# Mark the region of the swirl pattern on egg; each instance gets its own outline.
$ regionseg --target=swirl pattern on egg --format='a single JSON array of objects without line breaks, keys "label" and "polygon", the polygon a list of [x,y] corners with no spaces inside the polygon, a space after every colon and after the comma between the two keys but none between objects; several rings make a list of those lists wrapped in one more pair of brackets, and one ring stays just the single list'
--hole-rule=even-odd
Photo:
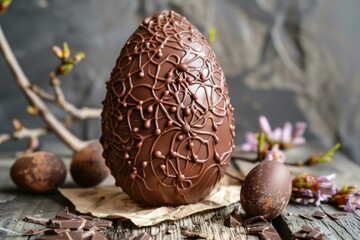
[{"label": "swirl pattern on egg", "polygon": [[203,35],[184,17],[172,11],[163,11],[143,21],[124,46],[107,83],[107,94],[103,102],[101,142],[104,150],[103,155],[116,181],[116,185],[120,186],[126,193],[139,202],[154,206],[170,205],[174,206],[197,202],[206,197],[222,177],[229,163],[234,145],[234,127],[233,110],[228,95],[228,90],[224,75],[214,53]]}]

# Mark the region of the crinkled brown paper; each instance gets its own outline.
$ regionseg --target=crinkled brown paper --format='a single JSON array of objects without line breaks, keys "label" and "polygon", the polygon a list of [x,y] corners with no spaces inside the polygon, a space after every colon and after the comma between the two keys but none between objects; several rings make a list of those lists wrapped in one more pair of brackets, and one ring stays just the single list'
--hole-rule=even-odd
[{"label": "crinkled brown paper", "polygon": [[232,184],[228,177],[224,177],[220,183],[207,198],[198,203],[187,205],[183,205],[176,207],[166,207],[150,208],[143,205],[139,204],[132,199],[118,187],[114,186],[100,186],[92,188],[63,188],[59,189],[61,193],[73,203],[78,211],[84,214],[91,214],[94,216],[102,218],[125,218],[131,220],[136,226],[148,226],[156,224],[166,220],[175,220],[180,219],[195,213],[207,210],[214,209],[230,205],[240,200],[240,186]]}]

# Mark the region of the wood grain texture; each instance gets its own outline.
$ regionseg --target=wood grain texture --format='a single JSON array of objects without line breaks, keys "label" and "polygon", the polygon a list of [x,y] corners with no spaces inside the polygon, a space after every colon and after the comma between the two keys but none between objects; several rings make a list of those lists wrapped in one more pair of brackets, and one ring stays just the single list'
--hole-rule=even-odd
[{"label": "wood grain texture", "polygon": [[[9,174],[10,167],[14,161],[14,158],[6,158],[2,157],[0,160],[0,239],[28,239],[15,234],[21,233],[28,229],[41,226],[23,222],[22,220],[25,215],[36,215],[46,217],[52,217],[56,214],[63,211],[67,205],[71,211],[75,211],[73,205],[57,192],[50,194],[35,194],[25,193],[18,189],[11,181]],[[120,219],[114,220],[114,227],[107,230],[106,235],[109,239],[122,239],[131,236],[136,236],[142,232],[146,232],[151,235],[154,240],[186,239],[181,233],[181,229],[185,227],[191,230],[202,233],[207,234],[210,239],[258,239],[257,236],[246,235],[244,227],[228,227],[224,225],[224,221],[229,214],[241,204],[237,203],[227,207],[196,214],[176,221],[167,221],[154,226],[138,228],[130,222]],[[337,208],[328,204],[324,204],[319,207],[311,206],[303,206],[294,204],[290,204],[282,215],[273,221],[274,226],[284,239],[291,239],[292,234],[300,229],[303,224],[314,227],[319,226],[327,239],[359,239],[360,233],[360,209],[353,213],[349,213],[345,216],[339,216],[337,220],[333,220],[328,217],[321,219],[315,219],[312,221],[299,217],[299,213],[311,216],[315,210],[319,210],[330,213],[345,213]],[[360,167],[356,165],[342,155],[337,154],[333,163],[319,165],[312,168],[291,168],[292,174],[297,174],[298,172],[307,171],[313,174],[328,174],[334,172],[338,174],[336,181],[342,184],[360,184]],[[310,152],[320,149],[315,147],[305,146],[291,151],[288,159],[300,158]],[[234,164],[239,167],[245,173],[251,169],[253,164],[237,162]],[[69,175],[64,186],[69,187],[74,186]],[[174,229],[172,233],[168,234],[168,229]]]}]

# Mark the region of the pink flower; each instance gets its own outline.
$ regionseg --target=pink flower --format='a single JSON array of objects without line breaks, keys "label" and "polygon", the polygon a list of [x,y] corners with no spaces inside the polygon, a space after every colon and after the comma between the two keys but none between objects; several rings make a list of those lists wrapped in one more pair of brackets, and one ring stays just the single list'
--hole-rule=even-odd
[{"label": "pink flower", "polygon": [[292,147],[290,146],[304,144],[306,141],[303,135],[305,131],[307,126],[306,123],[302,122],[297,122],[295,125],[295,129],[293,129],[293,125],[289,122],[285,122],[283,128],[278,127],[276,128],[272,131],[270,124],[268,120],[265,116],[261,116],[260,115],[259,120],[260,129],[264,132],[268,142],[272,143],[272,144],[276,143],[280,144],[282,148]]},{"label": "pink flower", "polygon": [[265,156],[265,160],[271,160],[278,161],[282,163],[284,163],[286,159],[286,157],[284,153],[279,149],[279,145],[278,144],[274,144],[271,149],[266,152]]},{"label": "pink flower", "polygon": [[[278,127],[272,130],[271,126],[268,120],[265,116],[259,116],[259,125],[260,129],[265,135],[265,146],[270,146],[267,148],[272,148],[272,145],[279,144],[279,149],[285,149],[290,147],[296,145],[304,144],[306,141],[303,135],[307,126],[305,122],[297,122],[294,129],[293,125],[289,122],[285,122],[283,128]],[[240,146],[242,150],[248,152],[257,152],[258,138],[258,134],[251,132],[247,132],[245,136],[246,142]]]}]

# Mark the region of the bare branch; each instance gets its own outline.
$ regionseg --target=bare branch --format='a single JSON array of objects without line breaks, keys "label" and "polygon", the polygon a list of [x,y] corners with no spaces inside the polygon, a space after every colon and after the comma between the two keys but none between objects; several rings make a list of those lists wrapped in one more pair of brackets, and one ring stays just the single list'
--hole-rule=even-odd
[{"label": "bare branch", "polygon": [[87,143],[79,139],[66,128],[49,110],[41,98],[36,94],[32,91],[30,82],[24,73],[16,59],[14,54],[11,48],[8,43],[0,25],[0,48],[5,60],[13,74],[18,85],[28,99],[31,104],[39,110],[39,114],[48,127],[50,129],[66,144],[75,151],[78,151],[84,147]]}]

